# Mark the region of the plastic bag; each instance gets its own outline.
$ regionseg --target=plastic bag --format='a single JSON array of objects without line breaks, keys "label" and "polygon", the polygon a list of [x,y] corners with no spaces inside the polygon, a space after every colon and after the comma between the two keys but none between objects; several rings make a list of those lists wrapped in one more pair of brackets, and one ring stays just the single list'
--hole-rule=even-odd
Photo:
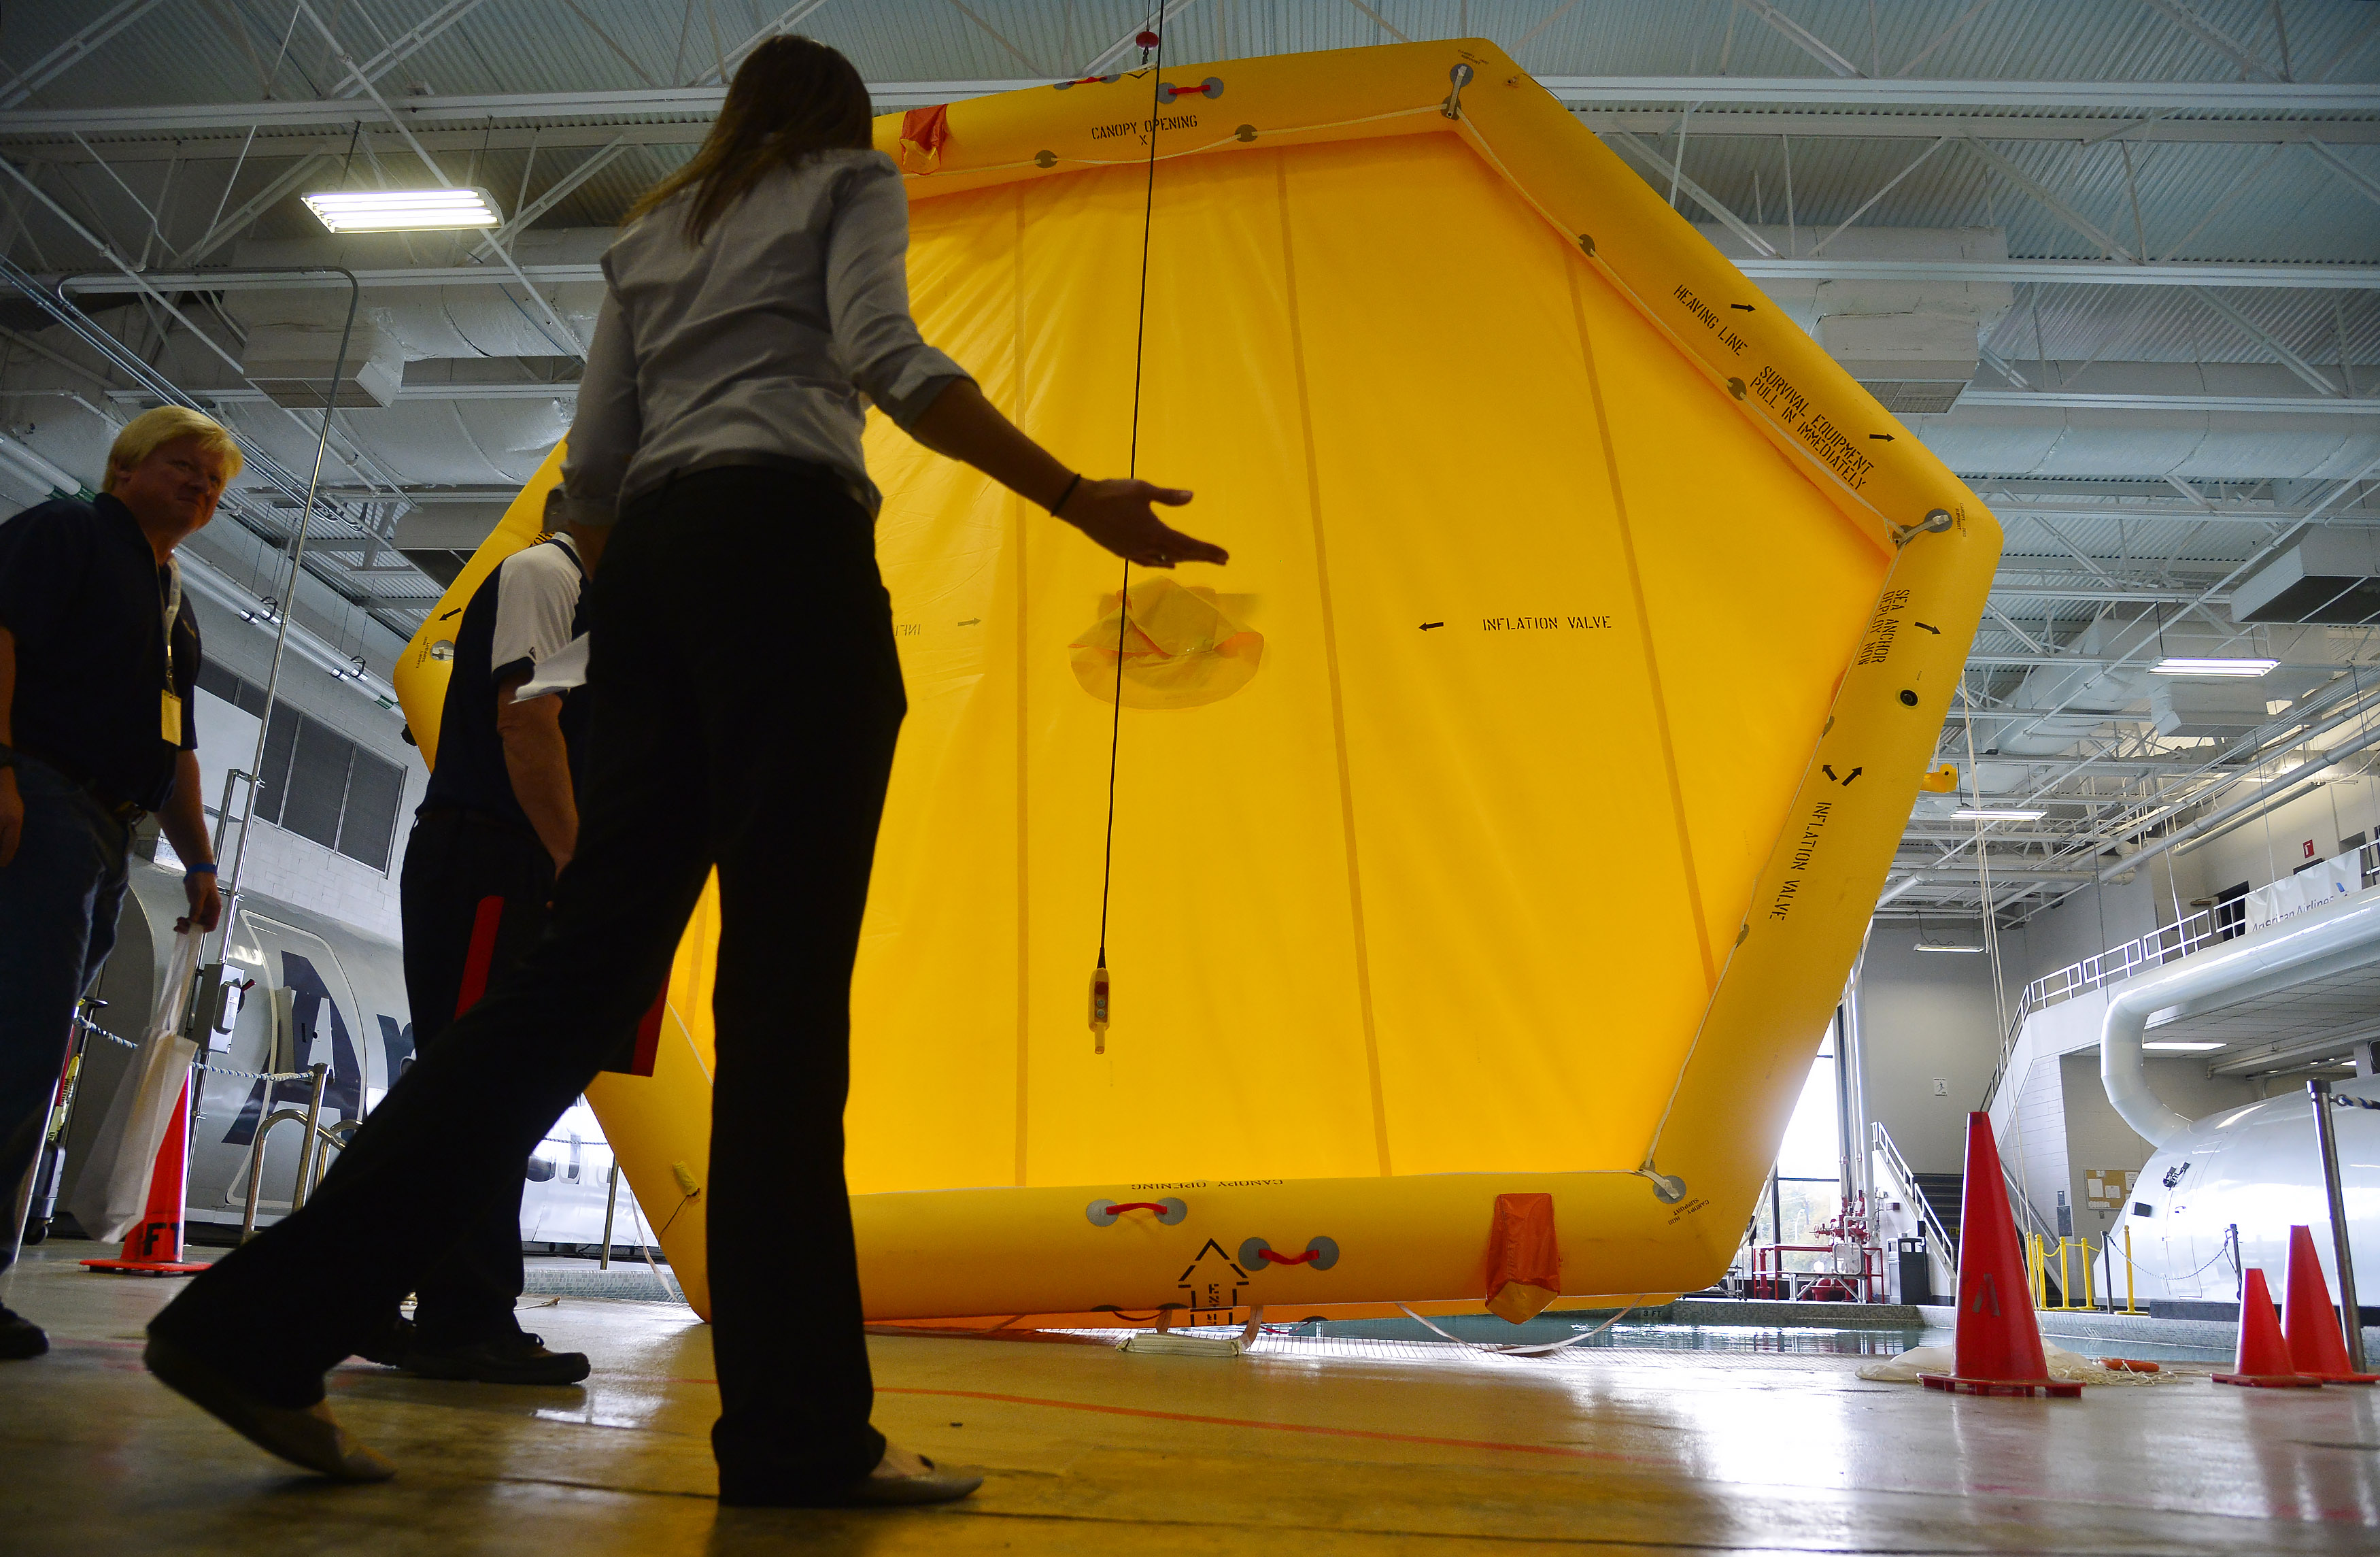
[{"label": "plastic bag", "polygon": [[164,977],[138,1052],[120,1077],[66,1208],[91,1238],[108,1243],[121,1238],[145,1213],[156,1156],[182,1097],[198,1046],[178,1032],[196,971],[201,934],[192,931],[176,932]]},{"label": "plastic bag", "polygon": [[[2100,1385],[2149,1385],[2180,1382],[2213,1370],[2205,1365],[2162,1364],[2156,1372],[2141,1372],[2106,1366],[2098,1359],[2082,1356],[2044,1341],[2043,1345],[2047,1376],[2058,1381]],[[1955,1347],[1945,1345],[1915,1347],[1888,1359],[1869,1363],[1857,1368],[1858,1377],[1873,1381],[1916,1382],[1922,1373],[1949,1374],[1954,1371]]]}]

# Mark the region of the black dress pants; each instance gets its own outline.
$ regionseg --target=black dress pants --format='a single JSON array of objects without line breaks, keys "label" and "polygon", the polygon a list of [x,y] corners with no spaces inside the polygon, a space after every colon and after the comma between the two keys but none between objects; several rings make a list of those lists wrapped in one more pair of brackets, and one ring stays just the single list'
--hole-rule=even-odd
[{"label": "black dress pants", "polygon": [[[417,1057],[443,1040],[457,1016],[525,955],[544,930],[553,884],[552,858],[532,832],[491,819],[444,809],[419,816],[408,838],[401,879],[405,974]],[[515,1310],[525,1282],[519,1225],[524,1175],[517,1175],[469,1222],[459,1242],[418,1284],[415,1320],[424,1345],[463,1346],[518,1334]]]},{"label": "black dress pants", "polygon": [[724,1490],[826,1490],[863,1477],[880,1460],[843,1158],[851,978],[880,810],[905,700],[868,516],[839,491],[783,472],[729,468],[687,476],[624,516],[590,586],[593,713],[577,853],[560,878],[547,935],[423,1056],[355,1135],[340,1176],[288,1218],[200,1274],[151,1326],[280,1403],[302,1406],[322,1397],[322,1379],[452,1245],[464,1220],[506,1191],[532,1146],[610,1057],[664,983],[676,943],[712,866],[719,870],[722,920],[714,1003],[717,1052],[707,1208],[714,1346],[722,1411],[712,1433]]}]

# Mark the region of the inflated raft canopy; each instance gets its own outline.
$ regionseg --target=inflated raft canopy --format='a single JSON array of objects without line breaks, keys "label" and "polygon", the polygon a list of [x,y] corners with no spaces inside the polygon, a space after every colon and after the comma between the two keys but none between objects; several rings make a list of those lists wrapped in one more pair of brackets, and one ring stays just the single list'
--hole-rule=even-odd
[{"label": "inflated raft canopy", "polygon": [[[1059,522],[879,422],[868,458],[886,496],[878,534],[910,696],[856,975],[848,1162],[868,1312],[877,1319],[1105,1313],[1232,1322],[1398,1301],[1524,1314],[1545,1301],[1657,1296],[1704,1286],[1727,1266],[1841,989],[1959,677],[1999,550],[1999,528],[1969,491],[1556,101],[1490,44],[1475,40],[1263,58],[1039,88],[880,120],[877,141],[909,171],[916,316],[1032,434],[1087,471],[1108,473],[1138,470],[1198,493],[1183,526],[1232,550],[1229,568],[1134,575]],[[663,1016],[589,1094],[699,1308],[716,899],[688,927]],[[1111,735],[1116,770],[1109,961],[1114,1016],[1101,1054],[1085,1021],[1099,926]],[[428,750],[442,675],[434,613],[401,683]],[[532,534],[552,462],[440,611]]]}]

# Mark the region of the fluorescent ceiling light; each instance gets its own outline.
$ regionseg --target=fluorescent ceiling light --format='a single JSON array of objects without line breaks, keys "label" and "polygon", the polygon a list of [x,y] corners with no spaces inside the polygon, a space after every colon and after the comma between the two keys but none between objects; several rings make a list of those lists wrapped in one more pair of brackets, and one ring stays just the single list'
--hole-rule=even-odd
[{"label": "fluorescent ceiling light", "polygon": [[1953,819],[1961,820],[1996,821],[2028,821],[2041,820],[2046,811],[2037,809],[2015,808],[1988,808],[1972,807],[1956,809],[1952,813]]},{"label": "fluorescent ceiling light", "polygon": [[2152,674],[2170,675],[2234,677],[2260,677],[2277,667],[2278,660],[2268,658],[2219,658],[2168,656],[2150,667]]},{"label": "fluorescent ceiling light", "polygon": [[491,195],[476,187],[414,190],[336,190],[305,194],[303,201],[333,233],[382,232],[490,228],[500,225],[501,216]]},{"label": "fluorescent ceiling light", "polygon": [[1964,945],[1942,943],[1922,941],[1914,944],[1913,951],[1930,953],[1983,954],[1987,950],[1984,945]]},{"label": "fluorescent ceiling light", "polygon": [[2226,1046],[2220,1041],[2178,1040],[2145,1040],[2142,1046],[2144,1051],[2175,1052],[2204,1052],[2216,1050]]}]

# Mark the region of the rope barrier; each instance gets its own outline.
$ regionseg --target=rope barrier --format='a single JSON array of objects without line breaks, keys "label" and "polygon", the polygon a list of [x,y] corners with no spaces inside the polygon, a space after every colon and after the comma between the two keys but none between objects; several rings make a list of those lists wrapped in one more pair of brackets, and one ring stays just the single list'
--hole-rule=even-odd
[{"label": "rope barrier", "polygon": [[[281,1073],[250,1072],[198,1062],[191,1068],[204,1073],[244,1079],[273,1081],[303,1080],[310,1078],[310,1071]],[[138,1050],[141,1045],[101,1028],[88,1019],[78,1016],[74,1019],[77,1026],[86,1032],[125,1048]]]}]

